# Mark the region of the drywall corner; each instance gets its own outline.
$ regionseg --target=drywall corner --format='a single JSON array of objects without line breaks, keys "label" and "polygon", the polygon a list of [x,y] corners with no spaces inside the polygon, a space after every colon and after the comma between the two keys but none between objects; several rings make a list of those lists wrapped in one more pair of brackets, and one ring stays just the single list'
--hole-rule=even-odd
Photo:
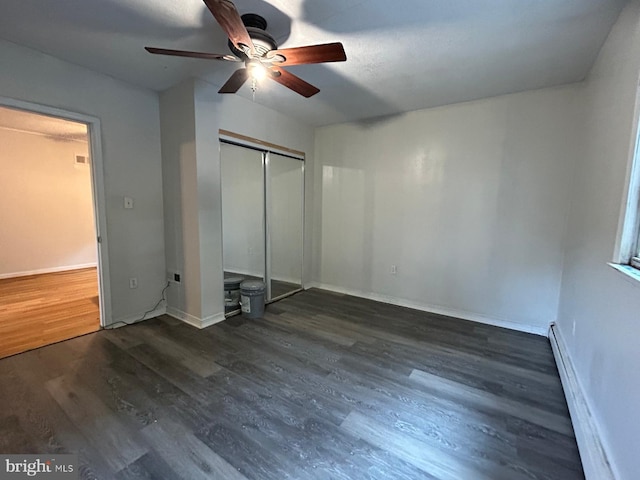
[{"label": "drywall corner", "polygon": [[180,283],[172,283],[167,293],[167,306],[197,317],[201,317],[199,225],[197,216],[192,213],[198,209],[197,186],[198,177],[195,133],[194,80],[188,80],[162,93],[160,97],[160,110],[162,141],[162,167],[164,199],[165,233],[165,252],[167,272],[176,271],[182,272],[182,279]]}]

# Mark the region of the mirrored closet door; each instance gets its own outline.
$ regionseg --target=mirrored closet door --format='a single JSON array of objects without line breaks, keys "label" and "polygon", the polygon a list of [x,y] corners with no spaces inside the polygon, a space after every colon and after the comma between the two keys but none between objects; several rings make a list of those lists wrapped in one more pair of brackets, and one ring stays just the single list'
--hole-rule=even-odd
[{"label": "mirrored closet door", "polygon": [[[304,159],[258,148],[221,141],[221,176],[224,274],[226,287],[234,288],[236,282],[245,279],[259,279],[265,281],[267,301],[275,300],[302,289],[303,247],[304,177]],[[239,307],[227,305],[226,314],[235,311]]]},{"label": "mirrored closet door", "polygon": [[268,220],[267,243],[270,252],[269,285],[270,298],[273,299],[300,289],[302,285],[303,219],[304,202],[303,185],[304,179],[303,162],[298,159],[285,156],[270,152],[267,156],[267,216]]},{"label": "mirrored closet door", "polygon": [[[221,181],[222,203],[223,257],[225,283],[236,291],[239,287],[239,282],[245,279],[253,279],[266,280],[265,271],[266,258],[265,251],[264,193],[263,156],[261,152],[223,143],[221,147]],[[226,314],[239,308],[236,301],[231,305],[225,298]],[[234,296],[239,300],[239,291]]]}]

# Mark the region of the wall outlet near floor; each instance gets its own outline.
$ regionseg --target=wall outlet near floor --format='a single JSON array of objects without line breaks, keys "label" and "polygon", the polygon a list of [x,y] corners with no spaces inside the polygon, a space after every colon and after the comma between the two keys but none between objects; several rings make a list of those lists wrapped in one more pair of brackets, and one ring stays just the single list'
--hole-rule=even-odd
[{"label": "wall outlet near floor", "polygon": [[129,279],[129,287],[130,289],[134,289],[138,287],[138,281],[136,277],[133,277]]},{"label": "wall outlet near floor", "polygon": [[396,275],[397,273],[397,266],[395,265],[391,265],[390,269],[390,273],[393,275]]},{"label": "wall outlet near floor", "polygon": [[173,281],[177,283],[180,283],[181,281],[181,275],[178,273],[173,273]]}]

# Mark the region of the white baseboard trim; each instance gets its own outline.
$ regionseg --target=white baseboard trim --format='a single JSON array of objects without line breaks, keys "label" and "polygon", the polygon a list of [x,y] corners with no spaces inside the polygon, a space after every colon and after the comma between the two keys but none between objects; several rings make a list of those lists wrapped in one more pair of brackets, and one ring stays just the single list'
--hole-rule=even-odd
[{"label": "white baseboard trim", "polygon": [[225,319],[224,313],[213,315],[202,319],[193,315],[189,314],[178,309],[173,307],[167,307],[166,312],[169,315],[173,317],[199,329],[203,329],[218,323],[224,321]]},{"label": "white baseboard trim", "polygon": [[0,274],[0,279],[16,278],[21,277],[28,276],[51,273],[56,273],[60,272],[76,270],[88,268],[97,267],[97,263],[93,262],[93,263],[82,264],[66,266],[53,267],[34,270],[18,272]]},{"label": "white baseboard trim", "polygon": [[131,315],[123,318],[113,319],[110,323],[105,325],[104,328],[108,329],[113,328],[118,328],[136,323],[154,318],[166,313],[166,306],[161,306],[156,309],[150,312],[145,315],[145,312],[141,312],[135,315]]},{"label": "white baseboard trim", "polygon": [[563,337],[556,325],[552,324],[549,331],[549,337],[565,395],[573,425],[586,479],[591,480],[612,480],[616,479],[601,439],[598,427],[591,413],[583,391],[577,377]]},{"label": "white baseboard trim", "polygon": [[509,329],[513,330],[537,335],[547,337],[548,333],[548,326],[543,327],[531,325],[527,325],[491,317],[476,313],[428,304],[411,301],[397,297],[386,295],[360,291],[317,282],[311,282],[305,286],[305,289],[316,288],[377,301],[384,303],[400,306],[435,314],[458,318],[475,322]]}]

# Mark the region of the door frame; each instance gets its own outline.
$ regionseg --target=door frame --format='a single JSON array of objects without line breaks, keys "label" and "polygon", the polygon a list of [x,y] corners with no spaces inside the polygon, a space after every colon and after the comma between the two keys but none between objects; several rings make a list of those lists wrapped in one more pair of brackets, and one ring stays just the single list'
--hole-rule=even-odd
[{"label": "door frame", "polygon": [[[267,304],[277,301],[304,290],[305,264],[305,243],[306,183],[306,156],[304,152],[299,151],[229,131],[219,129],[219,145],[226,144],[256,151],[262,153],[263,193],[264,197],[263,208],[263,225],[265,261],[264,274]],[[270,153],[294,159],[301,162],[302,168],[302,244],[300,288],[271,299],[271,256],[270,221],[268,213],[270,205],[269,158]],[[238,312],[230,312],[230,316]]]},{"label": "door frame", "polygon": [[91,160],[92,201],[94,216],[94,224],[96,235],[99,300],[100,316],[100,326],[103,327],[111,322],[111,295],[109,279],[109,269],[105,190],[104,183],[104,169],[101,138],[101,123],[99,118],[62,109],[7,97],[0,96],[0,106],[11,108],[85,124],[87,125]]}]

